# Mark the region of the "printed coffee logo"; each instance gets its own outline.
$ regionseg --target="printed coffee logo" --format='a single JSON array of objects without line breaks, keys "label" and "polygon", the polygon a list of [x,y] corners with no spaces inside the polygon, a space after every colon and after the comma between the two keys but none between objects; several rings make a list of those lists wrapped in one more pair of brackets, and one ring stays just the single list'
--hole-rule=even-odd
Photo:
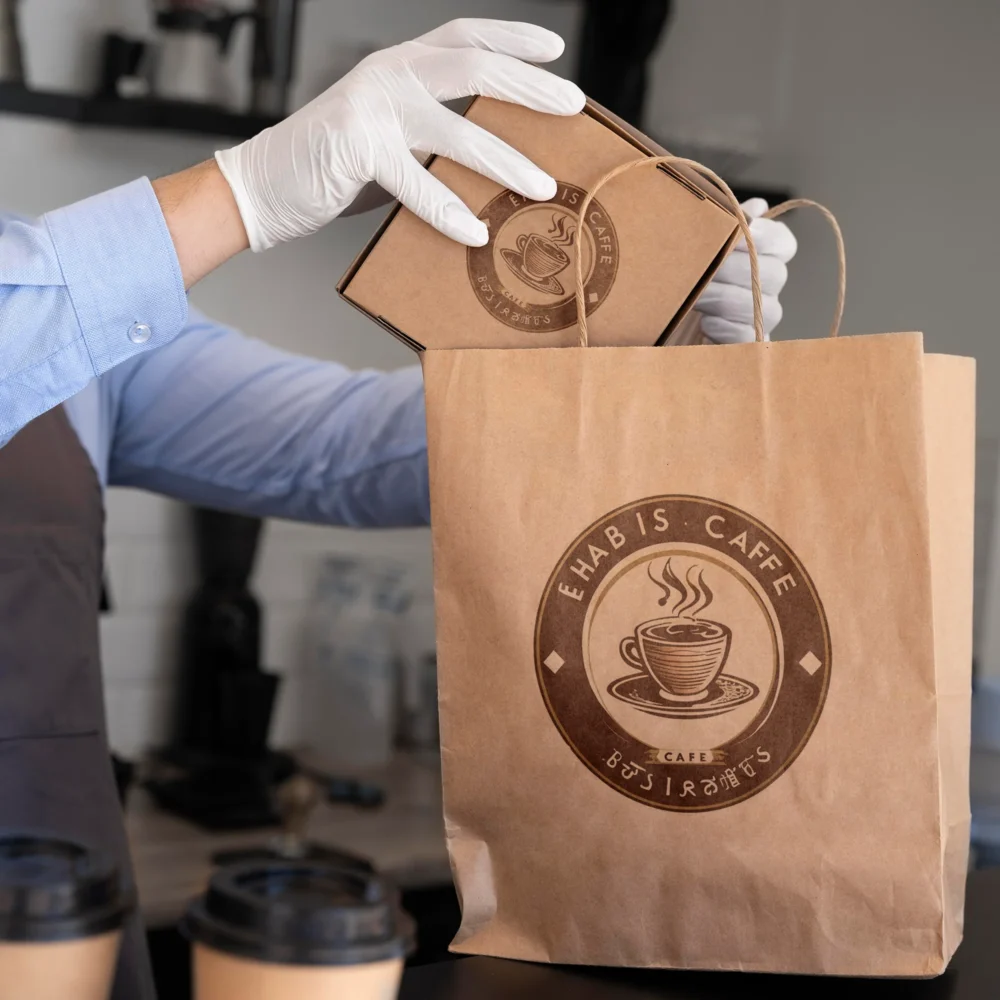
[{"label": "printed coffee logo", "polygon": [[729,806],[761,791],[793,763],[816,725],[826,697],[831,669],[830,635],[822,606],[805,568],[777,535],[750,515],[723,503],[697,497],[659,496],[622,507],[589,527],[567,550],[545,587],[536,622],[535,651],[537,676],[549,713],[574,753],[605,782],[634,799],[670,811],[702,811]]},{"label": "printed coffee logo", "polygon": [[533,202],[508,190],[488,203],[478,217],[489,227],[490,239],[484,247],[468,249],[468,273],[478,299],[492,315],[510,327],[531,331],[558,331],[576,323],[574,251],[582,253],[585,279],[585,297],[588,316],[599,307],[608,295],[617,273],[619,251],[616,231],[605,209],[594,199],[588,208],[585,224],[581,227],[576,207],[583,203],[586,191],[561,181],[551,202]]}]

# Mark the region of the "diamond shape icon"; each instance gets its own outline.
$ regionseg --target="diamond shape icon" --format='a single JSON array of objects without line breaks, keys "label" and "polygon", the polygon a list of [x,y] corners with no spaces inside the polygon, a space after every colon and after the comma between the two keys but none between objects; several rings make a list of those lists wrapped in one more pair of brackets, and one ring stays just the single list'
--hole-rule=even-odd
[{"label": "diamond shape icon", "polygon": [[543,664],[555,674],[563,666],[565,662],[561,656],[554,650],[543,660]]},{"label": "diamond shape icon", "polygon": [[822,666],[822,662],[810,650],[800,659],[799,663],[812,677]]},{"label": "diamond shape icon", "polygon": [[598,301],[599,297],[598,293],[591,291],[588,296],[588,300],[590,303],[594,303]]}]

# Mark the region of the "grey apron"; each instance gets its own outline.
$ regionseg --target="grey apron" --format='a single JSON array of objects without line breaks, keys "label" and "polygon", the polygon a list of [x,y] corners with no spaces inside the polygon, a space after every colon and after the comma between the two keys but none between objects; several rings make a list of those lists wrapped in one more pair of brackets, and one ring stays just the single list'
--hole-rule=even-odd
[{"label": "grey apron", "polygon": [[[98,639],[98,611],[101,589],[104,513],[102,491],[90,460],[60,405],[25,426],[0,452],[0,827],[34,828],[70,836],[111,851],[131,878],[129,851],[107,743]],[[141,920],[135,915],[126,929],[113,996],[114,1000],[153,1000],[155,995]]]}]

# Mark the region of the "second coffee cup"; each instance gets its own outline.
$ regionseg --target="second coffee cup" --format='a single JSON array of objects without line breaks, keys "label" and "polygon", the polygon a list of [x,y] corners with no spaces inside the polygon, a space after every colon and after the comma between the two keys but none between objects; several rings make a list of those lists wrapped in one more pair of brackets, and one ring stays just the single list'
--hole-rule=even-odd
[{"label": "second coffee cup", "polygon": [[240,864],[219,870],[212,878],[207,893],[191,904],[181,928],[194,944],[194,1000],[231,1000],[262,995],[277,1000],[394,1000],[398,992],[405,958],[414,949],[413,921],[400,909],[397,892],[376,876],[322,862],[273,862]]},{"label": "second coffee cup", "polygon": [[111,859],[78,843],[34,833],[0,832],[0,1000],[107,1000],[116,965],[123,923],[134,906],[134,894],[124,887],[120,874]]}]

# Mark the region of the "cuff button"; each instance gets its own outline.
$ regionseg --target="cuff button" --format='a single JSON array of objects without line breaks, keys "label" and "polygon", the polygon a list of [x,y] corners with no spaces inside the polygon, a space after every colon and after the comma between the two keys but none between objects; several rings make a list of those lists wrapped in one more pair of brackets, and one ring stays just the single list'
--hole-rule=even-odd
[{"label": "cuff button", "polygon": [[128,335],[131,342],[138,345],[144,344],[151,338],[151,329],[149,325],[142,323],[135,323],[129,328]]}]

